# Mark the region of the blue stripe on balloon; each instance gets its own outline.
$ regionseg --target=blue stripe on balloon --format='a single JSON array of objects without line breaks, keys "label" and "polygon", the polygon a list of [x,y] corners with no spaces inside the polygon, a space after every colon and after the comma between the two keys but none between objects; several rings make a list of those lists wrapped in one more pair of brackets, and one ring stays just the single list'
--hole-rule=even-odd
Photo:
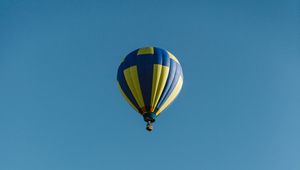
[{"label": "blue stripe on balloon", "polygon": [[158,59],[156,63],[155,61],[155,64],[162,64],[164,66],[168,66],[168,68],[170,64],[168,55],[167,51],[159,48],[154,48],[155,54],[155,55],[159,57],[159,61]]},{"label": "blue stripe on balloon", "polygon": [[153,56],[151,55],[144,55],[142,56],[138,56],[137,61],[137,65],[139,80],[142,93],[144,101],[146,108],[147,112],[150,108],[151,94],[152,85],[153,69],[153,62],[154,64]]}]

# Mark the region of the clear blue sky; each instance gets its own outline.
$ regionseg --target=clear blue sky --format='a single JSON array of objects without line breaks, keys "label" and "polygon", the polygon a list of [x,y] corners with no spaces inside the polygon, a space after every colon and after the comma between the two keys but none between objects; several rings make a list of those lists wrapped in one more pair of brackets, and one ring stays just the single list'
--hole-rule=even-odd
[{"label": "clear blue sky", "polygon": [[[300,170],[300,0],[272,0],[239,1],[235,0],[177,1],[137,1],[65,0],[56,1],[48,0],[0,0],[0,170],[151,170],[155,169],[174,170]],[[160,115],[156,123],[154,133],[145,132],[145,123],[140,116],[131,109],[121,96],[117,88],[116,75],[118,65],[126,54],[135,49],[143,46],[155,46],[167,49],[176,55],[181,62],[185,78],[183,90],[173,105]]]}]

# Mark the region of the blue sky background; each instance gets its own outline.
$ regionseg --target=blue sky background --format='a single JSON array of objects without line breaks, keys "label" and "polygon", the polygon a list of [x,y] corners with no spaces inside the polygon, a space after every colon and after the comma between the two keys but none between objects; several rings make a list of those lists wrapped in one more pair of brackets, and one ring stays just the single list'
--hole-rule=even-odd
[{"label": "blue sky background", "polygon": [[[179,1],[140,1],[63,0],[59,1],[41,0],[0,0],[0,170],[7,170],[150,170],[154,169],[173,170],[191,169],[200,170],[300,170],[300,0],[269,0],[239,1],[235,0]],[[121,96],[117,88],[116,75],[118,65],[126,54],[135,49],[143,46],[156,46],[170,50],[181,62],[185,78],[183,90],[172,106],[162,113],[155,125],[155,129],[152,134],[145,131],[145,124],[140,116],[131,109]]]}]

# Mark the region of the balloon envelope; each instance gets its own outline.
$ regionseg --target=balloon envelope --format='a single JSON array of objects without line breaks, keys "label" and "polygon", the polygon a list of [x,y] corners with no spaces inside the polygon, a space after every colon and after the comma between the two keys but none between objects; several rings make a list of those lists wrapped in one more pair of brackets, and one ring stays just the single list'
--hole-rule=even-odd
[{"label": "balloon envelope", "polygon": [[138,112],[144,116],[150,117],[152,122],[156,120],[154,119],[176,98],[180,91],[182,87],[183,83],[183,74],[181,66],[179,62],[175,56],[168,51],[160,48],[154,47],[144,47],[136,50],[127,55],[122,63],[120,64],[117,75],[117,79],[119,88],[123,96],[130,105]]}]

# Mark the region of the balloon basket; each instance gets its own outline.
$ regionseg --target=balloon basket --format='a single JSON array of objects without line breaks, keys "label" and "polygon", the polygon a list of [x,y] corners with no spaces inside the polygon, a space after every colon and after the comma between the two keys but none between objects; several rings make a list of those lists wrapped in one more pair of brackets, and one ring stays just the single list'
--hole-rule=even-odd
[{"label": "balloon basket", "polygon": [[150,133],[153,129],[153,127],[150,121],[148,121],[146,127],[146,131],[147,129]]}]

